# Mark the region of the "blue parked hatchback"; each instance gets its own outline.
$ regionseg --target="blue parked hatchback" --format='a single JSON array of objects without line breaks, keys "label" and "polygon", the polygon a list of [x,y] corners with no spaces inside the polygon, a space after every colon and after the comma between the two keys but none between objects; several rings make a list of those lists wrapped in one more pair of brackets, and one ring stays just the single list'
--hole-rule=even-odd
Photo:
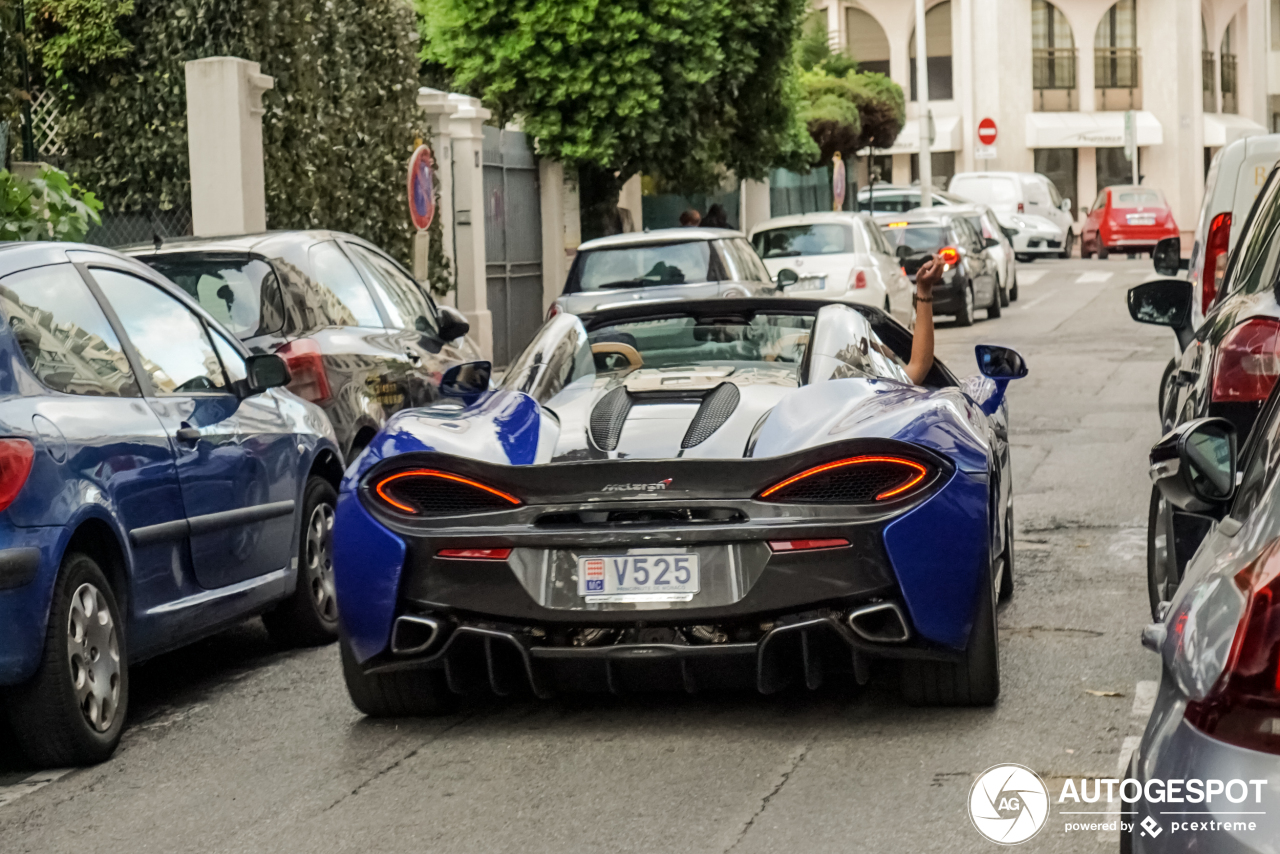
[{"label": "blue parked hatchback", "polygon": [[31,760],[42,765],[82,764],[107,759],[120,739],[128,707],[128,665],[204,637],[244,618],[261,613],[272,636],[283,644],[318,644],[337,637],[330,543],[341,457],[324,412],[281,388],[290,378],[283,361],[276,355],[252,355],[183,291],[143,264],[95,246],[0,243],[0,620],[0,689],[17,741]]}]

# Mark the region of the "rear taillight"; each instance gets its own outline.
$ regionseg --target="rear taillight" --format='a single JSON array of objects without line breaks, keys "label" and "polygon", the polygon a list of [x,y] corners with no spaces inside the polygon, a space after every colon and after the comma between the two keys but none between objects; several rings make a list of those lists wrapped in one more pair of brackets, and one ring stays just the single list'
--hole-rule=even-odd
[{"label": "rear taillight", "polygon": [[436,554],[437,558],[457,560],[507,560],[512,550],[511,548],[490,548],[482,547],[478,548],[440,549]]},{"label": "rear taillight", "polygon": [[1221,286],[1226,270],[1232,214],[1226,211],[1217,215],[1212,220],[1206,241],[1204,263],[1202,274],[1202,312],[1207,314],[1221,291]]},{"label": "rear taillight", "polygon": [[824,539],[805,539],[772,541],[768,542],[770,550],[775,553],[783,552],[821,550],[825,549],[846,548],[850,546],[850,542],[846,539],[840,538],[828,538]]},{"label": "rear taillight", "polygon": [[327,376],[320,347],[315,341],[308,339],[299,339],[284,345],[275,352],[285,360],[290,372],[291,380],[287,387],[288,390],[313,403],[319,403],[329,399],[331,395],[331,389]]},{"label": "rear taillight", "polygon": [[1280,321],[1270,318],[1254,318],[1231,329],[1220,344],[1214,369],[1212,388],[1212,400],[1217,403],[1232,402],[1260,402],[1266,400],[1280,375]]},{"label": "rear taillight", "polygon": [[950,246],[941,248],[938,252],[938,257],[945,265],[954,266],[958,264],[960,259],[960,255],[959,250],[955,247]]},{"label": "rear taillight", "polygon": [[17,497],[27,481],[33,462],[34,450],[32,443],[24,439],[0,439],[0,511],[7,509]]},{"label": "rear taillight", "polygon": [[514,496],[469,478],[451,473],[432,469],[412,469],[378,477],[372,484],[372,493],[386,505],[400,512],[421,516],[444,515],[457,515],[506,509],[520,506],[522,502]]},{"label": "rear taillight", "polygon": [[562,310],[558,303],[553,302],[547,311],[546,320],[550,320],[560,314]]},{"label": "rear taillight", "polygon": [[1222,673],[1204,699],[1188,701],[1185,713],[1186,720],[1201,731],[1217,739],[1249,749],[1280,754],[1280,551],[1274,543],[1256,560],[1237,574],[1233,580],[1245,597],[1245,605]]},{"label": "rear taillight", "polygon": [[1021,213],[1025,213],[1025,205],[1021,202],[1017,202],[1017,212],[1021,214]]},{"label": "rear taillight", "polygon": [[867,288],[867,279],[864,271],[858,269],[851,277],[851,282],[850,287],[853,289],[863,289]]},{"label": "rear taillight", "polygon": [[792,476],[762,491],[757,497],[763,500],[791,503],[826,504],[867,504],[904,497],[927,483],[931,470],[922,463],[901,457],[868,455],[844,459],[816,466]]}]

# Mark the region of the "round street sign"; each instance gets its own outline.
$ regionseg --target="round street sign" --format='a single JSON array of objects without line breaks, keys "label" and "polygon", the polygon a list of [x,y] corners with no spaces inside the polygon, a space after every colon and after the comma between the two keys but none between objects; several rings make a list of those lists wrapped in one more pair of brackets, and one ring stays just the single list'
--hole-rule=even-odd
[{"label": "round street sign", "polygon": [[992,118],[985,118],[979,123],[977,133],[979,142],[987,146],[993,145],[997,137],[997,129],[996,124]]},{"label": "round street sign", "polygon": [[416,149],[410,160],[407,186],[410,211],[413,224],[418,230],[424,230],[429,227],[434,217],[435,207],[432,165],[432,153],[429,147],[424,144]]}]

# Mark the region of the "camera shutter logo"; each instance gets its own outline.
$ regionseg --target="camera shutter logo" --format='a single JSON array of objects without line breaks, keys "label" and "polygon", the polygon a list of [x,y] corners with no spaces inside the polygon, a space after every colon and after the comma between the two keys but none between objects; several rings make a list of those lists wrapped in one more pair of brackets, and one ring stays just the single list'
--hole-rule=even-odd
[{"label": "camera shutter logo", "polygon": [[1005,764],[992,767],[979,776],[971,790],[969,800],[969,814],[975,829],[990,841],[1000,844],[1012,845],[1024,842],[1035,836],[1045,825],[1049,812],[1049,795],[1043,780],[1033,771],[1021,765]]}]

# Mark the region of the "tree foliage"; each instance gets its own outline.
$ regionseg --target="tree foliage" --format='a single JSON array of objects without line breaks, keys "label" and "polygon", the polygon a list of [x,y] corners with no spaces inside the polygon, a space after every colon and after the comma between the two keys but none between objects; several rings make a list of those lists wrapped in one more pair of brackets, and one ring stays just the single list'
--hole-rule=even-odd
[{"label": "tree foliage", "polygon": [[459,88],[481,98],[501,123],[515,118],[537,141],[540,153],[563,162],[605,199],[615,198],[622,183],[641,171],[694,192],[714,188],[727,168],[745,178],[761,178],[775,165],[804,166],[816,153],[797,115],[799,92],[795,74],[795,46],[806,5],[803,0],[418,0],[426,35],[423,59],[443,66]]},{"label": "tree foliage", "polygon": [[800,113],[821,153],[819,163],[828,164],[837,150],[847,160],[865,147],[886,148],[893,144],[905,123],[905,100],[902,88],[885,75],[873,72],[858,72],[854,58],[830,50],[822,21],[816,18],[806,29],[797,52],[803,71],[800,78],[803,99]]},{"label": "tree foliage", "polygon": [[78,241],[83,239],[92,225],[100,223],[99,213],[103,207],[95,195],[72,183],[66,173],[48,166],[41,168],[38,178],[26,180],[0,168],[0,241],[23,240],[51,240]]},{"label": "tree foliage", "polygon": [[117,30],[117,20],[133,14],[134,0],[30,0],[27,11],[33,45],[47,80],[61,79],[66,71],[88,73],[100,63],[126,56],[134,48]]},{"label": "tree foliage", "polygon": [[211,56],[235,56],[259,62],[264,73],[275,77],[275,90],[265,93],[263,118],[268,225],[272,228],[326,227],[352,232],[388,248],[402,260],[409,260],[412,232],[404,189],[406,164],[417,138],[426,136],[415,100],[418,73],[417,42],[412,9],[405,0],[365,0],[358,2],[291,0],[134,0],[134,12],[115,21],[121,39],[135,48],[126,55],[100,61],[88,75],[68,64],[64,72],[77,94],[77,107],[67,111],[64,137],[70,150],[67,166],[83,184],[94,187],[119,211],[166,209],[187,204],[190,195],[184,62]]},{"label": "tree foliage", "polygon": [[[19,52],[23,47],[17,24],[15,6],[6,2],[0,4],[0,124],[8,123],[10,142],[17,133],[17,121],[21,104],[26,97],[21,82]],[[0,168],[4,167],[7,153],[5,145],[0,145]]]}]

